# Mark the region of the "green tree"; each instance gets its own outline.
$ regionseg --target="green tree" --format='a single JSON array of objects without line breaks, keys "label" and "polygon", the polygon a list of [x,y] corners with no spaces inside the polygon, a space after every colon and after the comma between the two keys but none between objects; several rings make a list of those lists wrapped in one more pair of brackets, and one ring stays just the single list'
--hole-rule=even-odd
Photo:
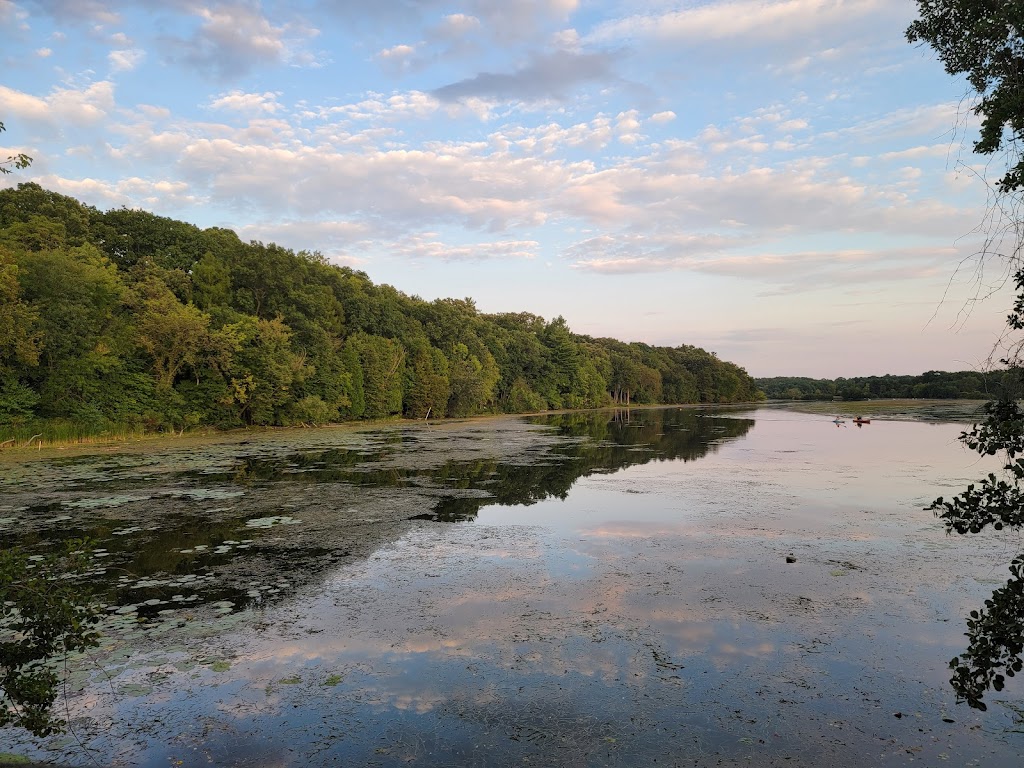
[{"label": "green tree", "polygon": [[404,400],[405,415],[414,418],[423,418],[430,415],[436,418],[444,418],[449,398],[449,368],[448,361],[440,350],[428,347],[417,351],[413,356],[411,364],[408,368],[409,379]]},{"label": "green tree", "polygon": [[477,351],[484,359],[473,353],[466,344],[458,343],[453,347],[448,355],[449,398],[447,404],[447,414],[454,416],[465,416],[482,412],[491,399],[497,378],[497,370],[493,360],[486,348],[480,347]]},{"label": "green tree", "polygon": [[23,298],[38,312],[41,341],[39,364],[26,372],[26,380],[40,395],[40,416],[69,418],[85,423],[129,422],[143,410],[153,390],[153,378],[132,364],[129,354],[134,347],[131,317],[128,308],[129,292],[115,266],[95,247],[89,244],[68,250],[28,252],[16,255]]},{"label": "green tree", "polygon": [[38,394],[22,380],[21,374],[27,369],[35,366],[38,361],[41,336],[38,326],[38,312],[35,307],[22,300],[17,267],[12,256],[0,248],[0,424],[9,423],[16,419],[29,417],[38,403]]},{"label": "green tree", "polygon": [[401,413],[404,375],[405,350],[393,339],[362,333],[353,337],[353,342],[359,357],[359,362],[362,372],[362,384],[365,407],[363,415],[367,418],[382,418]]},{"label": "green tree", "polygon": [[1024,5],[1013,0],[918,0],[919,17],[906,31],[909,42],[926,42],[937,52],[948,73],[955,76],[964,75],[979,100],[972,110],[981,118],[980,135],[974,146],[976,153],[992,155],[1006,148],[1013,150],[1007,170],[997,184],[1005,194],[1024,187],[1024,158],[1018,150],[1024,135]]},{"label": "green tree", "polygon": [[138,343],[148,354],[152,360],[153,371],[159,389],[170,390],[181,372],[187,366],[195,367],[204,348],[208,346],[208,335],[210,318],[191,304],[182,304],[162,281],[150,277],[135,287],[135,296],[132,302],[135,318],[135,337]]},{"label": "green tree", "polygon": [[[919,18],[906,30],[909,42],[926,42],[935,50],[950,74],[965,75],[978,100],[974,110],[981,119],[981,133],[973,148],[984,156],[1002,152],[1007,162],[1005,174],[996,182],[997,204],[1012,201],[1009,228],[1016,276],[1017,300],[1007,322],[1013,331],[1024,331],[1024,271],[1020,266],[1020,194],[1024,187],[1024,160],[1019,147],[1024,135],[1024,4],[1003,0],[918,0]],[[931,505],[950,531],[975,534],[989,527],[1020,530],[1024,524],[1024,416],[1019,407],[1020,357],[1014,356],[1004,362],[1010,366],[1010,386],[1005,386],[999,400],[986,406],[986,420],[961,436],[964,445],[984,455],[1000,455],[1003,459],[1003,476],[992,473],[948,502],[940,497]],[[1010,577],[1005,585],[995,590],[982,609],[971,612],[967,625],[968,649],[949,663],[954,675],[950,681],[958,695],[974,708],[985,709],[982,697],[988,689],[1002,690],[1006,679],[1024,670],[1024,555],[1018,554],[1010,564]]]},{"label": "green tree", "polygon": [[292,398],[292,389],[306,372],[301,358],[293,353],[290,346],[291,331],[280,319],[266,320],[247,315],[221,329],[221,334],[228,347],[225,373],[230,385],[230,398],[242,423],[254,425],[279,425],[287,422],[287,407]]}]

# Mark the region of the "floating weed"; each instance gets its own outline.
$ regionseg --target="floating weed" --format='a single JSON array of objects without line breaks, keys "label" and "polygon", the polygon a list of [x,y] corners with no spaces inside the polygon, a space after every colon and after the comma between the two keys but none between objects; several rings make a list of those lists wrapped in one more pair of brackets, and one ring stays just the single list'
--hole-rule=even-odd
[{"label": "floating weed", "polygon": [[235,607],[235,603],[227,600],[222,600],[211,604],[211,607],[220,615],[224,615],[232,613]]},{"label": "floating weed", "polygon": [[283,685],[296,685],[301,684],[302,680],[299,676],[293,676],[284,678],[278,680],[277,683]]},{"label": "floating weed", "polygon": [[[216,500],[223,500],[240,497],[245,494],[245,490],[230,490],[212,488],[208,489],[184,489],[171,491],[166,495],[188,498],[195,501]],[[227,511],[232,508],[229,507],[211,511]]]},{"label": "floating weed", "polygon": [[324,687],[333,687],[339,685],[344,679],[342,675],[335,673],[331,673],[325,680],[321,685]]},{"label": "floating weed", "polygon": [[123,576],[118,579],[119,585],[134,589],[141,589],[161,587],[180,587],[195,588],[213,581],[215,576],[209,574],[183,574],[164,578],[154,576],[139,578],[128,576]]},{"label": "floating weed", "polygon": [[231,663],[227,661],[223,660],[217,660],[210,665],[210,669],[215,672],[225,672],[231,669]]},{"label": "floating weed", "polygon": [[[68,502],[65,506],[84,509],[106,508],[119,506],[134,502],[145,501],[151,498],[150,496],[142,496],[124,494],[111,496],[80,499],[72,502]],[[71,516],[59,516],[53,520],[70,520]]]},{"label": "floating weed", "polygon": [[126,684],[119,687],[118,692],[130,696],[147,696],[153,692],[153,687],[141,684]]},{"label": "floating weed", "polygon": [[245,522],[245,528],[257,529],[270,528],[279,525],[290,525],[302,523],[301,521],[292,517],[284,515],[251,519]]}]

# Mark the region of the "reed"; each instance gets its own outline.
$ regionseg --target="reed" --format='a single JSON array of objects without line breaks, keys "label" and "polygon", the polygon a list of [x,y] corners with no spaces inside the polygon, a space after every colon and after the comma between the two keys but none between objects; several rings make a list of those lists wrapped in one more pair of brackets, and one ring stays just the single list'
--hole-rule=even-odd
[{"label": "reed", "polygon": [[59,419],[35,420],[12,425],[0,425],[0,450],[5,450],[64,446],[122,441],[141,438],[147,434],[144,428],[136,424],[92,424]]}]

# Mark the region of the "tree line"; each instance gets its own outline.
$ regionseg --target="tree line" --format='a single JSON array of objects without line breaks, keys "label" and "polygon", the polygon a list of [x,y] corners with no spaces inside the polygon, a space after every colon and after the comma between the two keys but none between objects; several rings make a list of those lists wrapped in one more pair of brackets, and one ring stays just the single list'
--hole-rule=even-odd
[{"label": "tree line", "polygon": [[65,422],[87,434],[125,427],[150,431],[179,430],[201,426],[294,425],[397,416],[416,418],[598,407],[615,403],[726,403],[758,399],[758,388],[743,369],[695,346],[661,347],[574,334],[561,316],[550,321],[529,313],[485,314],[469,299],[424,300],[372,282],[364,272],[330,264],[321,254],[242,240],[231,229],[207,228],[127,208],[102,211],[29,182],[0,192],[0,424],[23,432]]},{"label": "tree line", "polygon": [[802,377],[755,378],[755,385],[770,399],[801,400],[859,400],[889,398],[910,399],[968,399],[989,400],[1000,397],[1004,384],[1005,370],[997,370],[988,372],[968,371],[953,372],[929,371],[919,375],[892,375],[828,379],[817,379]]}]

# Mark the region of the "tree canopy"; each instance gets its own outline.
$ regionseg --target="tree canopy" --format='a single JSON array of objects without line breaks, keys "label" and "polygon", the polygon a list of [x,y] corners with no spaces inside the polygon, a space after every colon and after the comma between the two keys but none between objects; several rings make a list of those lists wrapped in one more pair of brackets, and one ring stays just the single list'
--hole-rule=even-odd
[{"label": "tree canopy", "polygon": [[948,73],[955,76],[964,75],[978,99],[973,111],[981,118],[980,136],[973,147],[977,153],[989,155],[1007,149],[1010,153],[1006,171],[998,183],[1004,193],[1024,188],[1024,158],[1018,149],[1024,137],[1024,5],[1017,0],[917,0],[919,16],[906,31],[909,42],[926,42],[937,52]]},{"label": "tree canopy", "polygon": [[776,377],[755,379],[756,386],[770,399],[801,400],[831,400],[837,398],[845,400],[859,400],[880,398],[967,399],[987,400],[999,396],[1002,389],[1004,370],[982,372],[976,371],[947,372],[943,371],[928,371],[919,375],[893,375],[824,379],[816,379],[805,377]]},{"label": "tree canopy", "polygon": [[616,403],[726,403],[759,399],[759,391],[745,370],[694,346],[660,347],[578,335],[562,317],[549,320],[526,313],[485,314],[469,299],[424,300],[372,282],[365,273],[332,265],[318,252],[295,252],[271,243],[243,242],[230,229],[206,229],[127,207],[103,212],[29,182],[0,192],[0,367],[0,441],[21,434],[46,433],[58,424],[90,435],[116,429],[167,431],[199,426],[291,425],[398,416],[416,418],[595,407]]},{"label": "tree canopy", "polygon": [[[996,205],[1019,197],[1024,188],[1024,158],[1020,150],[1024,132],[1024,5],[1018,0],[918,0],[919,18],[907,29],[908,40],[926,42],[933,47],[951,75],[964,75],[978,100],[974,110],[981,119],[981,133],[973,149],[984,156],[1001,153],[1007,167],[996,185]],[[1022,392],[1020,348],[1001,362],[1007,366],[998,400],[986,405],[986,419],[961,436],[962,443],[981,454],[1002,457],[1002,474],[991,473],[952,499],[937,498],[931,506],[950,532],[978,534],[989,528],[1019,530],[1024,526],[1024,416],[1018,404]],[[1024,669],[1024,554],[1018,554],[1010,564],[1010,578],[987,599],[983,608],[971,612],[967,624],[968,649],[950,662],[953,690],[973,708],[986,709],[983,696],[989,689],[1002,690],[1006,680]],[[1007,323],[1012,331],[1024,331],[1024,270],[1020,265],[1021,237],[1020,205],[1012,206],[1006,232],[1015,242],[1009,256],[1014,272],[1018,297]]]}]

